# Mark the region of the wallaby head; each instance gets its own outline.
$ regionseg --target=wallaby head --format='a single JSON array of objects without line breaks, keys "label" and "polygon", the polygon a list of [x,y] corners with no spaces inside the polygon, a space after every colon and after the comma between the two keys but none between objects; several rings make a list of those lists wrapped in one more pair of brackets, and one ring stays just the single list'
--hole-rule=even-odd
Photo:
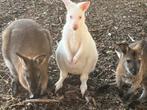
[{"label": "wallaby head", "polygon": [[42,63],[43,64],[47,57],[47,55],[39,55],[31,59],[24,56],[19,53],[16,53],[16,54],[19,58],[22,68],[22,70],[19,70],[22,72],[18,73],[23,75],[19,75],[25,80],[27,87],[27,89],[29,89],[31,96],[29,97],[35,97],[39,95],[40,94],[41,86],[40,82],[38,82],[42,79],[40,79],[42,74],[41,67]]},{"label": "wallaby head", "polygon": [[64,3],[66,7],[67,11],[66,19],[66,23],[69,27],[71,29],[75,31],[79,29],[80,26],[84,23],[85,23],[85,13],[89,7],[90,3],[89,1],[85,2],[81,2],[77,4],[73,2],[70,0],[62,0]]},{"label": "wallaby head", "polygon": [[136,75],[139,71],[141,58],[140,57],[140,53],[137,48],[137,46],[133,48],[132,48],[125,42],[121,43],[119,43],[116,45],[120,48],[117,48],[120,50],[116,50],[116,52],[118,56],[122,62],[123,66],[125,70],[128,75]]},{"label": "wallaby head", "polygon": [[[147,71],[146,67],[147,57],[147,41],[145,40],[139,40],[141,41],[137,41],[128,45],[127,43],[120,43],[118,44],[119,50],[116,51],[120,59],[119,58],[119,63],[117,67],[116,74],[116,80],[118,87],[121,87],[122,80],[124,75],[127,74],[131,75],[130,77],[125,77],[128,78],[123,81],[125,81],[129,78],[131,79],[131,89],[130,87],[127,93],[126,92],[125,99],[129,100],[128,99],[133,95],[134,95],[134,93],[141,85],[143,88],[143,89],[142,93],[139,98],[140,101],[146,101],[147,97],[147,85],[146,81],[147,77],[146,71]],[[126,72],[123,71],[125,70]]]}]

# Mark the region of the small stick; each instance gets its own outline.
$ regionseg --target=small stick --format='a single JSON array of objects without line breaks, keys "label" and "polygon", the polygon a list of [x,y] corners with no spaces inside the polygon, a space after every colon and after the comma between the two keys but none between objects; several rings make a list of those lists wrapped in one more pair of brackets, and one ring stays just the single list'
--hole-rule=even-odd
[{"label": "small stick", "polygon": [[63,99],[63,97],[61,98],[58,99],[60,100],[50,99],[28,99],[18,103],[11,105],[10,108],[11,108],[18,106],[22,106],[26,104],[24,103],[47,103],[45,104],[49,103],[53,103],[56,102],[54,103],[61,102],[59,101]]},{"label": "small stick", "polygon": [[55,102],[59,102],[61,100],[49,99],[28,99],[22,102],[23,103],[46,103]]},{"label": "small stick", "polygon": [[135,41],[128,33],[128,36],[131,40],[132,42],[136,42]]},{"label": "small stick", "polygon": [[11,108],[11,109],[17,106],[24,106],[24,103],[21,102],[14,104],[7,108]]}]

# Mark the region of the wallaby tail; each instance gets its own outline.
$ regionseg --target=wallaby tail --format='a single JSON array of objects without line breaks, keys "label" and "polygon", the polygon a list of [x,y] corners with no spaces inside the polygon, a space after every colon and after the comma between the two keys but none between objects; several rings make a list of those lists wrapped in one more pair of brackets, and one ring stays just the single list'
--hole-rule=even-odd
[{"label": "wallaby tail", "polygon": [[52,51],[52,41],[53,43],[51,35],[49,31],[45,29],[42,30],[45,32],[45,33],[49,42],[50,48],[50,54],[54,53]]}]

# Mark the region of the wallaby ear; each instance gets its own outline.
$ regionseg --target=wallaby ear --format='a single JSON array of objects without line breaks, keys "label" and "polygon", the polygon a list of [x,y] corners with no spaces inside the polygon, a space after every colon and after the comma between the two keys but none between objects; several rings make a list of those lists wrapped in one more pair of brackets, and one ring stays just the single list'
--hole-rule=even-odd
[{"label": "wallaby ear", "polygon": [[147,41],[143,39],[142,41],[141,39],[141,44],[140,45],[141,49],[145,48],[147,45]]},{"label": "wallaby ear", "polygon": [[132,44],[131,43],[131,47],[133,47],[133,51],[134,50],[141,55],[143,55],[145,51],[146,50],[143,50],[147,48],[147,40],[146,42],[143,38],[143,40],[138,41]]},{"label": "wallaby ear", "polygon": [[66,9],[68,9],[71,2],[71,0],[61,0],[64,2]]},{"label": "wallaby ear", "polygon": [[129,51],[130,47],[129,47],[128,43],[124,42],[122,43],[117,43],[117,45],[123,53],[124,54],[125,54]]},{"label": "wallaby ear", "polygon": [[141,55],[143,55],[145,51],[146,54],[145,48],[146,50],[147,47],[147,41],[143,39],[142,41],[141,39],[140,48]]},{"label": "wallaby ear", "polygon": [[30,59],[24,56],[19,53],[17,53],[16,54],[19,58],[20,63],[21,62],[23,68],[26,68],[28,63],[29,63]]},{"label": "wallaby ear", "polygon": [[24,60],[22,61],[26,64],[27,64],[29,60],[28,58],[24,56],[19,53],[16,53],[16,54],[19,58],[20,61]]},{"label": "wallaby ear", "polygon": [[86,10],[88,9],[90,5],[90,1],[86,1],[88,2],[82,2],[78,4],[82,10],[82,11],[86,12],[84,11],[88,11]]},{"label": "wallaby ear", "polygon": [[46,60],[47,56],[48,55],[42,54],[44,55],[40,55],[33,58],[33,59],[36,63],[40,65]]}]

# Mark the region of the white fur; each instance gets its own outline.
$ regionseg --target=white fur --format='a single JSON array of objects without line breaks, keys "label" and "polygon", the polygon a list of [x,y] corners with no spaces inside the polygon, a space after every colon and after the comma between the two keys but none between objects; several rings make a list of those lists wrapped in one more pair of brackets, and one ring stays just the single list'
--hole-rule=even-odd
[{"label": "white fur", "polygon": [[[60,77],[56,84],[56,91],[62,87],[64,81],[68,74],[69,73],[76,74],[80,75],[81,85],[80,87],[82,95],[84,95],[84,94],[87,89],[87,82],[89,73],[94,70],[98,57],[98,55],[95,43],[92,37],[89,32],[87,27],[85,23],[85,18],[84,11],[81,10],[79,6],[79,4],[76,4],[72,2],[71,4],[66,4],[64,5],[70,5],[70,9],[68,6],[65,7],[68,7],[67,12],[66,22],[63,29],[62,37],[61,41],[60,41],[56,51],[56,58],[58,66],[60,70]],[[76,24],[79,26],[77,30],[75,32],[72,28],[74,24]],[[73,19],[70,19],[69,16],[73,15]],[[82,17],[79,21],[78,16],[82,16]],[[67,0],[63,0],[64,2]]]},{"label": "white fur", "polygon": [[[116,50],[115,51],[119,59],[123,57],[124,54],[123,53]],[[132,75],[131,71],[130,71],[126,62],[125,62],[124,66],[128,74]]]},{"label": "white fur", "polygon": [[116,50],[115,51],[116,53],[119,59],[120,59],[120,58],[123,54],[123,53]]}]

